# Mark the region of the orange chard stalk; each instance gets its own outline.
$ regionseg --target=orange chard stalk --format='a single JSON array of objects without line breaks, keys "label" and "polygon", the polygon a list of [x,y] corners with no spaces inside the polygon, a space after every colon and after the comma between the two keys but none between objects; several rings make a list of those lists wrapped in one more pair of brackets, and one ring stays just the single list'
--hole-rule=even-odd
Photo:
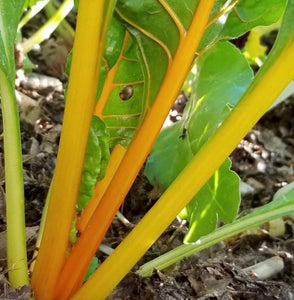
[{"label": "orange chard stalk", "polygon": [[[96,184],[94,194],[89,202],[86,207],[81,216],[77,221],[76,228],[79,232],[83,232],[88,222],[93,214],[99,203],[102,197],[113,177],[126,151],[126,149],[119,144],[115,146],[113,151],[108,165],[106,174],[104,178]],[[124,50],[130,35],[126,32],[120,54],[115,65],[111,68],[107,74],[104,86],[100,97],[96,105],[94,110],[94,114],[103,120],[103,112],[108,99],[112,90],[117,84],[114,83],[114,79],[120,62],[123,56]]]},{"label": "orange chard stalk", "polygon": [[121,161],[126,151],[124,147],[119,144],[117,144],[112,151],[110,159],[107,168],[106,173],[104,178],[96,184],[94,194],[87,205],[81,216],[77,221],[76,228],[79,232],[83,232],[99,203],[102,197],[113,177],[118,168]]},{"label": "orange chard stalk", "polygon": [[[96,184],[94,194],[87,205],[81,216],[77,221],[76,228],[79,232],[83,232],[85,228],[93,213],[97,207],[102,197],[113,177],[125,153],[126,149],[119,144],[116,145],[111,154],[111,157],[107,169],[105,177],[100,181]],[[103,120],[103,112],[106,104],[111,92],[112,88],[115,87],[114,79],[120,62],[123,56],[123,53],[129,37],[129,33],[126,32],[120,54],[115,65],[111,68],[107,74],[104,86],[102,92],[96,105],[94,110],[94,114]]]},{"label": "orange chard stalk", "polygon": [[[81,216],[77,221],[76,228],[79,232],[83,232],[90,219],[98,205],[102,197],[113,177],[125,153],[126,149],[119,145],[116,145],[111,154],[111,157],[107,169],[106,173],[104,178],[96,184],[94,194],[87,205]],[[100,97],[95,107],[94,112],[99,118],[103,119],[103,111],[111,92],[112,88],[115,86],[114,81],[115,76],[118,69],[118,66],[123,56],[123,52],[127,43],[130,33],[126,32],[120,54],[115,64],[107,74],[104,86]]]},{"label": "orange chard stalk", "polygon": [[138,129],[117,171],[102,198],[100,203],[84,231],[75,246],[60,275],[55,294],[56,299],[66,299],[74,294],[81,285],[89,264],[104,236],[114,217],[151,149],[153,144],[176,97],[189,71],[202,36],[206,28],[210,13],[214,4],[214,0],[200,0],[195,14],[191,24],[187,32],[182,33],[179,45],[170,65],[161,87],[151,108],[148,112],[142,124]]},{"label": "orange chard stalk", "polygon": [[[100,181],[96,184],[94,193],[92,197],[86,207],[81,216],[77,221],[76,228],[79,232],[83,232],[99,203],[102,197],[113,177],[125,153],[126,149],[119,144],[114,147],[107,169],[105,177]],[[111,92],[112,88],[115,87],[114,79],[120,62],[123,56],[123,53],[129,37],[129,33],[126,32],[120,54],[115,64],[107,74],[104,86],[100,97],[96,105],[94,110],[94,114],[103,120],[103,112],[106,104]]]},{"label": "orange chard stalk", "polygon": [[31,283],[37,299],[53,299],[54,291],[58,276],[65,261],[69,234],[75,210],[76,201],[78,193],[82,168],[90,124],[94,108],[100,65],[105,28],[105,13],[110,1],[93,0],[89,1],[80,0],[79,9],[71,69],[62,131],[55,173],[53,179],[47,216],[41,245],[32,277]]}]

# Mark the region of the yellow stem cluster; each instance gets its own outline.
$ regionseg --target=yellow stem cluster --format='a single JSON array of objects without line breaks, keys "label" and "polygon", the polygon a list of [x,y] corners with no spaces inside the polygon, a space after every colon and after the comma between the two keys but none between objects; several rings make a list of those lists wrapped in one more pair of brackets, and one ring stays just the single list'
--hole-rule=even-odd
[{"label": "yellow stem cluster", "polygon": [[258,120],[266,111],[294,76],[294,41],[286,46],[278,58],[263,75],[257,78],[227,119],[206,144],[201,149],[193,159],[180,174],[152,208],[140,222],[97,270],[92,276],[73,297],[72,300],[85,299],[104,299],[162,233],[168,225],[172,222],[179,212],[201,188],[223,162],[226,158]]},{"label": "yellow stem cluster", "polygon": [[40,249],[36,262],[31,282],[37,299],[53,299],[53,297],[58,276],[65,261],[69,234],[75,209],[87,140],[88,136],[84,133],[89,131],[90,124],[95,103],[96,90],[102,52],[101,32],[103,27],[103,15],[106,1],[96,0],[89,1],[85,0],[80,0],[76,36],[73,49],[73,55],[63,124],[63,128],[60,143],[56,168],[52,184],[47,217]]},{"label": "yellow stem cluster", "polygon": [[[105,234],[115,214],[122,202],[148,154],[175,99],[190,69],[196,51],[206,26],[212,8],[214,4],[214,0],[200,0],[195,15],[185,37],[180,43],[161,87],[151,108],[148,112],[142,124],[136,133],[118,169],[104,194],[98,206],[84,231],[75,246],[61,273],[58,285],[60,293],[58,294],[61,300],[67,298],[60,295],[72,295],[80,287],[89,263]],[[115,274],[113,279],[103,289],[98,291],[94,286],[90,288],[88,292],[92,294],[95,299],[104,298],[110,290],[114,287],[121,277],[124,274],[130,269],[128,267]],[[130,260],[131,264],[135,264],[134,260]],[[83,294],[79,299],[84,298]],[[85,299],[88,299],[88,293]],[[143,254],[139,251],[139,255]],[[134,257],[139,258],[135,254]]]}]

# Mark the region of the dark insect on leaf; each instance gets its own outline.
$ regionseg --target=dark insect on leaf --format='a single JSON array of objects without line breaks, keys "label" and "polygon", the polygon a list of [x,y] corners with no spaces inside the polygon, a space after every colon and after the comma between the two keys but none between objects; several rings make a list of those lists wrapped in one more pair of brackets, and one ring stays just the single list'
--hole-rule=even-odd
[{"label": "dark insect on leaf", "polygon": [[125,101],[130,99],[132,97],[133,93],[133,86],[131,85],[127,85],[129,86],[125,86],[121,92],[119,94],[120,99]]},{"label": "dark insect on leaf", "polygon": [[179,138],[184,139],[186,137],[187,133],[187,129],[185,128],[183,128],[182,135],[179,136]]}]

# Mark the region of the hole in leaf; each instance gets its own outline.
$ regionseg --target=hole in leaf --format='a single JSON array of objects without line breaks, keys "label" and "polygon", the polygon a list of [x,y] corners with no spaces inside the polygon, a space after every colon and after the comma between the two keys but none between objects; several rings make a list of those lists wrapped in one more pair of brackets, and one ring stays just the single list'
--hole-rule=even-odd
[{"label": "hole in leaf", "polygon": [[125,86],[119,94],[120,99],[124,101],[128,100],[132,97],[133,93],[133,86],[131,85],[127,85],[129,86]]}]

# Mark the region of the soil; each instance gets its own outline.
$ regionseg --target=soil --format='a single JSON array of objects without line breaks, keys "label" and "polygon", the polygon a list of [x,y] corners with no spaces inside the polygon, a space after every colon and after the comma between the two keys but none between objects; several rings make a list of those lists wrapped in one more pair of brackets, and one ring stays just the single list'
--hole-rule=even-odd
[{"label": "soil", "polygon": [[[181,244],[187,227],[175,220],[146,254],[110,295],[108,299],[265,299],[294,299],[294,224],[292,218],[283,218],[282,223],[283,231],[276,235],[272,235],[269,223],[256,230],[244,233],[185,259],[180,263],[162,272],[157,272],[149,278],[140,278],[135,272],[138,266],[172,249]],[[19,93],[19,99],[25,187],[26,223],[27,228],[34,228],[39,224],[44,203],[54,169],[62,124],[64,104],[64,91],[66,84],[66,75],[60,71],[65,63],[66,48],[62,43],[58,43],[53,39],[46,42],[51,43],[48,47],[52,50],[50,60],[46,60],[46,43],[38,53],[33,53],[31,59],[38,64],[37,73],[24,77],[20,68],[18,72],[17,89]],[[268,203],[279,188],[294,180],[294,120],[294,96],[267,113],[241,142],[231,155],[234,170],[239,174],[242,180],[243,192],[240,214],[246,214],[255,208]],[[120,210],[130,223],[122,223],[120,218],[115,218],[103,242],[108,247],[115,248],[155,202],[160,194],[157,188],[150,185],[141,171]],[[280,256],[284,261],[284,268],[269,279],[261,280],[245,273],[243,269],[274,256]],[[5,254],[0,251],[2,268],[0,294],[0,299],[24,299],[28,288],[18,291],[10,290],[6,279]],[[3,156],[2,154],[0,169],[0,231],[5,232],[5,200],[3,166]],[[175,121],[182,112],[186,99],[181,93],[170,115],[170,120]],[[101,262],[108,256],[99,249],[96,254]],[[29,247],[33,246],[37,234],[32,234],[28,242]],[[1,139],[0,144],[0,153],[3,153],[3,144]],[[60,59],[62,53],[64,59]]]}]

